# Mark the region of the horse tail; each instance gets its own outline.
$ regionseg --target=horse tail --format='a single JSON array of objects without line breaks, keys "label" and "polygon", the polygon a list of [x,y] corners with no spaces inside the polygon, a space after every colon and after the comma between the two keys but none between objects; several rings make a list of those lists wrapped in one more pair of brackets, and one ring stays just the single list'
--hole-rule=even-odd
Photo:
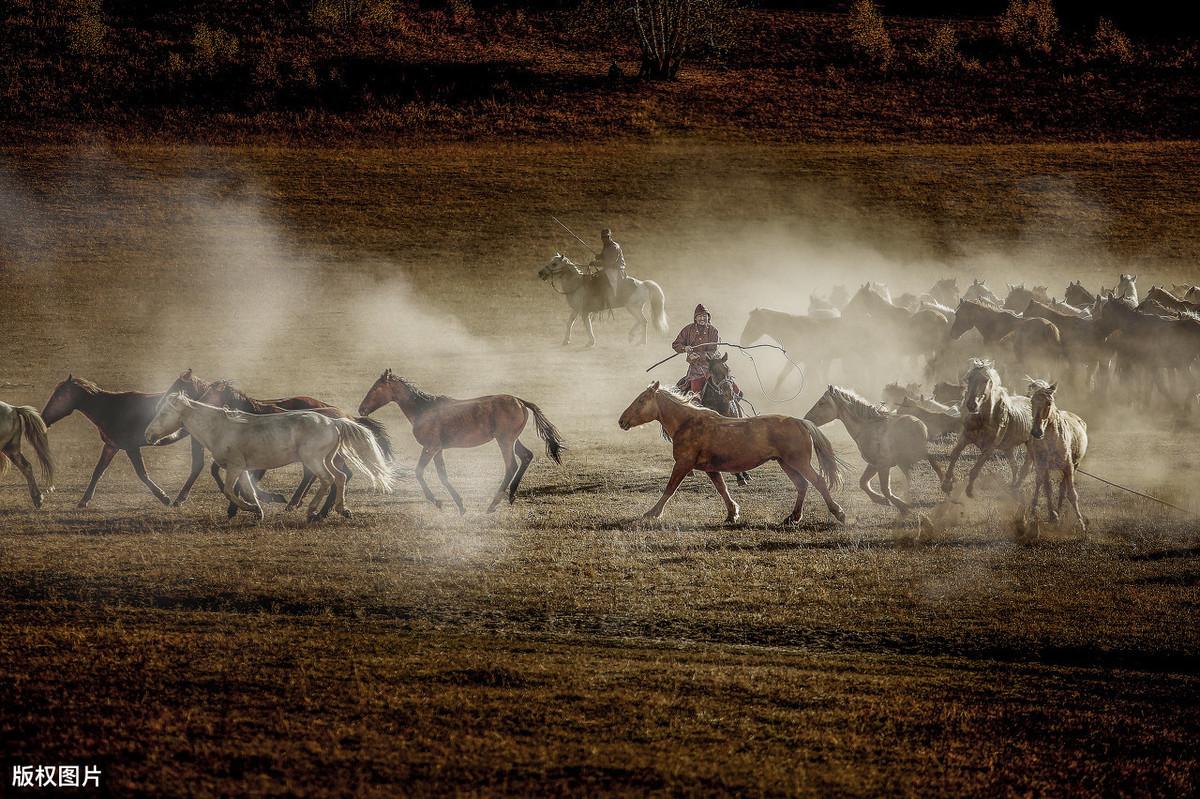
[{"label": "horse tail", "polygon": [[30,406],[18,406],[13,409],[21,424],[22,431],[33,447],[38,461],[43,482],[46,484],[45,491],[53,491],[54,475],[54,465],[49,445],[47,426],[37,410]]},{"label": "horse tail", "polygon": [[661,334],[666,334],[668,330],[668,321],[665,309],[665,295],[660,286],[654,281],[648,280],[643,282],[649,292],[652,315],[652,322],[656,330]]},{"label": "horse tail", "polygon": [[391,468],[385,459],[382,451],[370,429],[355,421],[345,418],[331,419],[338,434],[338,452],[352,469],[365,473],[373,486],[389,494],[394,488],[394,478]]},{"label": "horse tail", "polygon": [[831,491],[836,491],[842,485],[842,470],[848,467],[847,463],[838,457],[830,441],[818,427],[809,420],[799,420],[808,433],[813,443],[813,449],[817,457],[819,472],[828,485]]},{"label": "horse tail", "polygon": [[548,419],[537,405],[523,399],[517,398],[522,404],[533,413],[537,435],[545,441],[547,455],[557,463],[561,464],[561,454],[566,448],[561,432]]},{"label": "horse tail", "polygon": [[382,423],[375,419],[364,416],[362,417],[357,417],[353,420],[370,431],[386,462],[390,463],[394,461],[394,449],[390,436]]}]

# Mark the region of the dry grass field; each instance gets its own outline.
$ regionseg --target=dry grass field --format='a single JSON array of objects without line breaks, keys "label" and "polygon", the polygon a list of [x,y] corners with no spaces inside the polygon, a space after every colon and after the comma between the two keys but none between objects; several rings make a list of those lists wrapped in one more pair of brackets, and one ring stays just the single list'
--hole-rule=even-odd
[{"label": "dry grass field", "polygon": [[[1089,534],[1046,530],[1036,543],[1017,543],[998,463],[959,526],[918,541],[851,484],[840,493],[851,522],[836,526],[813,494],[799,528],[779,527],[792,487],[772,464],[736,493],[744,522],[729,528],[708,481],[688,479],[660,523],[637,523],[665,484],[671,453],[654,428],[621,432],[615,422],[669,342],[627,347],[624,319],[601,321],[597,348],[560,347],[566,305],[534,275],[558,248],[584,258],[548,218],[555,213],[591,240],[600,225],[612,226],[635,274],[663,284],[674,331],[701,300],[730,340],[756,305],[804,312],[810,292],[880,278],[900,290],[924,290],[940,275],[1065,287],[1069,279],[1112,286],[1119,271],[1137,271],[1140,285],[1197,279],[1200,219],[1195,146],[774,147],[664,144],[358,150],[37,148],[0,154],[0,279],[7,333],[0,363],[0,400],[39,407],[69,371],[112,389],[162,390],[185,367],[204,377],[232,377],[251,395],[311,394],[352,409],[386,366],[454,397],[508,391],[540,404],[571,445],[562,467],[549,463],[530,429],[524,439],[537,454],[515,505],[482,513],[502,470],[495,447],[447,453],[448,471],[469,505],[465,517],[425,504],[411,474],[418,450],[395,405],[377,412],[396,440],[403,479],[392,497],[350,484],[354,520],[311,525],[270,505],[265,521],[229,520],[207,474],[182,509],[158,506],[124,460],[115,461],[88,510],[75,509],[100,448],[95,430],[78,414],[51,427],[59,490],[35,513],[16,474],[0,482],[0,750],[8,763],[101,763],[117,795],[737,794],[742,795],[1190,795],[1199,789],[1200,533],[1193,519],[1080,478]],[[1062,402],[1093,409],[1088,469],[1192,508],[1200,459],[1190,418],[1074,393]],[[761,410],[802,416],[819,392],[812,384],[764,397],[749,361],[730,355],[740,382]],[[144,451],[151,476],[172,496],[187,473],[187,445]],[[918,469],[910,492],[925,513],[941,498],[928,470]],[[859,457],[836,422],[830,436],[856,471]],[[782,361],[756,350],[763,381],[772,381]],[[298,472],[286,469],[266,482],[290,488]],[[682,371],[675,360],[652,375],[670,381]]]}]

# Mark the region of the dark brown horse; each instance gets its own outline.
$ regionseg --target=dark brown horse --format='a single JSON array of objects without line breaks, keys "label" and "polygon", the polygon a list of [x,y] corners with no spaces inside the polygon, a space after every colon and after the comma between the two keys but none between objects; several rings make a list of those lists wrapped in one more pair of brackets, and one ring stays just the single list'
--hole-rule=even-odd
[{"label": "dark brown horse", "polygon": [[[55,387],[41,414],[48,427],[78,410],[92,422],[101,436],[103,447],[89,485],[77,506],[84,509],[90,503],[98,482],[118,452],[125,452],[139,478],[163,505],[171,505],[170,499],[148,476],[139,450],[147,444],[145,438],[146,427],[156,414],[163,393],[105,391],[90,380],[70,376]],[[158,442],[154,446],[171,444],[186,436],[183,430]]]},{"label": "dark brown horse", "polygon": [[[664,435],[672,442],[675,465],[662,497],[644,516],[657,519],[684,478],[695,470],[704,471],[717,489],[727,508],[726,523],[738,521],[740,509],[730,496],[722,473],[747,471],[771,460],[777,461],[796,487],[797,497],[794,507],[783,523],[792,524],[801,521],[804,499],[810,482],[821,493],[831,514],[844,524],[846,515],[829,493],[840,485],[841,465],[829,441],[813,423],[781,415],[767,415],[738,419],[724,417],[709,409],[696,407],[669,391],[660,390],[660,384],[655,382],[640,394],[621,415],[618,425],[624,430],[654,421],[659,422]],[[811,462],[815,452],[819,466],[815,469]]]},{"label": "dark brown horse", "polygon": [[462,514],[466,512],[461,498],[448,479],[442,453],[445,448],[473,448],[495,440],[499,445],[505,464],[505,474],[487,512],[494,511],[507,491],[510,504],[514,501],[521,479],[535,456],[518,440],[532,411],[537,433],[545,442],[547,455],[559,464],[564,447],[561,434],[535,404],[511,395],[491,395],[462,400],[440,395],[431,395],[388,369],[373,384],[360,404],[358,413],[365,417],[390,402],[395,402],[411,423],[414,437],[423,448],[414,472],[426,498],[440,509],[443,505],[432,493],[422,475],[430,460],[434,462],[439,478]]},{"label": "dark brown horse", "polygon": [[[701,391],[699,399],[701,406],[714,410],[724,416],[743,419],[744,415],[734,388],[734,383],[728,363],[728,351],[719,357],[709,356],[709,374]],[[744,486],[752,480],[749,472],[739,472],[736,476],[737,485]]]}]

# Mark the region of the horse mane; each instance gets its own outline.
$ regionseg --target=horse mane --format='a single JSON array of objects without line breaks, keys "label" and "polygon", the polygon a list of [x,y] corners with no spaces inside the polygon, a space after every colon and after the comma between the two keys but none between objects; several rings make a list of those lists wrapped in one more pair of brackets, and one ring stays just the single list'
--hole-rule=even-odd
[{"label": "horse mane", "polygon": [[425,391],[419,387],[409,379],[394,375],[391,378],[402,384],[408,392],[420,411],[422,411],[442,400],[446,399],[446,395],[435,395]]},{"label": "horse mane", "polygon": [[69,381],[87,393],[93,395],[105,393],[97,384],[87,378],[71,376]]},{"label": "horse mane", "polygon": [[880,404],[873,403],[860,395],[852,389],[836,386],[830,386],[829,391],[834,397],[841,400],[846,408],[855,418],[866,421],[873,421],[891,418],[892,414],[882,408]]},{"label": "horse mane", "polygon": [[[1002,314],[1018,318],[1021,315],[1012,310],[994,306],[993,304],[975,299],[971,299],[963,298],[960,302],[993,314]],[[1037,302],[1039,301],[1031,297],[1030,302]]]}]

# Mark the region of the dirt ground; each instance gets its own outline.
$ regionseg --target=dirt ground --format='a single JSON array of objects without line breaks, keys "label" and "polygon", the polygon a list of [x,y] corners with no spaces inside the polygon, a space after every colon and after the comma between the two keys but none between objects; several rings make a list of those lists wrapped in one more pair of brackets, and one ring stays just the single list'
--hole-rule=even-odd
[{"label": "dirt ground", "polygon": [[[160,507],[122,459],[114,462],[89,509],[75,509],[100,449],[95,429],[78,413],[50,428],[59,477],[46,508],[35,513],[15,472],[0,482],[0,743],[7,763],[103,763],[107,784],[119,795],[517,794],[583,792],[774,795],[1195,793],[1200,776],[1197,625],[1200,535],[1192,518],[1081,477],[1089,533],[1046,529],[1035,543],[1018,543],[998,462],[958,525],[922,540],[856,488],[860,459],[838,422],[827,429],[851,470],[840,496],[850,523],[836,526],[814,494],[799,528],[779,527],[793,495],[790,482],[770,463],[736,493],[744,520],[731,528],[708,481],[688,479],[660,523],[637,523],[665,485],[671,452],[653,425],[622,433],[615,419],[649,379],[675,380],[679,360],[645,374],[669,350],[666,336],[628,346],[625,318],[601,320],[598,347],[561,346],[566,304],[535,274],[557,250],[588,258],[548,217],[555,213],[590,242],[611,225],[636,275],[662,284],[673,333],[703,300],[725,339],[735,341],[752,307],[805,312],[810,293],[872,279],[920,292],[941,276],[1027,284],[1113,286],[1120,272],[1137,272],[1139,286],[1198,280],[1197,152],[1191,145],[875,148],[686,145],[332,151],[155,149],[7,150],[0,158],[0,273],[8,334],[0,363],[0,400],[39,407],[68,372],[112,389],[163,390],[181,370],[234,379],[252,396],[306,393],[353,409],[384,367],[454,397],[507,391],[538,403],[568,438],[564,466],[550,463],[530,428],[523,440],[538,454],[514,506],[482,513],[503,471],[495,448],[448,452],[449,473],[469,506],[465,517],[425,504],[411,474],[418,450],[396,406],[376,412],[397,441],[400,489],[388,497],[351,483],[352,520],[312,526],[272,505],[263,523],[225,519],[224,503],[206,474],[184,508]],[[1186,414],[1068,390],[1064,405],[1088,408],[1091,471],[1194,509],[1196,429]],[[739,381],[761,411],[802,415],[824,388],[791,378],[775,393],[779,356],[759,350],[753,363],[731,354]],[[144,451],[151,476],[172,496],[188,471],[187,445]],[[942,498],[928,469],[916,470],[910,495],[926,514]],[[887,381],[923,378],[900,367],[855,388],[873,399]],[[269,475],[268,484],[291,488],[297,470]]]}]

